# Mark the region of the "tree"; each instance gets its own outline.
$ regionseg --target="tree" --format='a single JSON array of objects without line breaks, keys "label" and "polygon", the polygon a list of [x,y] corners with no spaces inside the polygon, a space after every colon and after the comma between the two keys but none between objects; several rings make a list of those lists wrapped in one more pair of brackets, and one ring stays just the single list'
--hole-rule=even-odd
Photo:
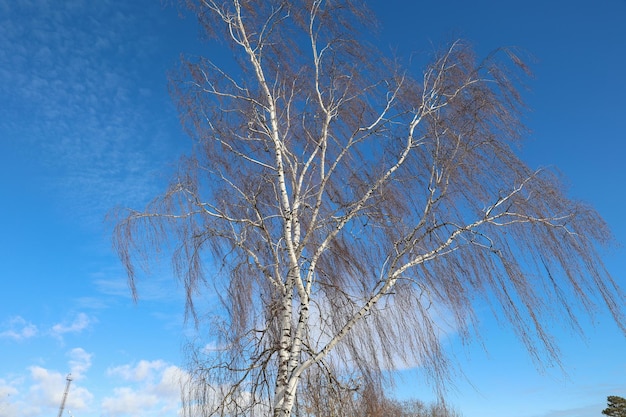
[{"label": "tree", "polygon": [[612,417],[626,417],[626,399],[618,396],[608,396],[607,401],[608,405],[607,408],[602,411],[602,414]]},{"label": "tree", "polygon": [[335,384],[318,384],[315,389],[299,389],[296,405],[293,413],[294,417],[327,417],[338,416],[395,417],[456,417],[460,415],[443,404],[427,404],[418,400],[399,401],[385,397],[369,386],[359,390],[343,391]]},{"label": "tree", "polygon": [[[515,81],[529,71],[513,49],[502,49],[479,61],[465,42],[455,41],[437,53],[421,73],[382,56],[370,42],[374,23],[363,2],[352,0],[189,0],[187,4],[210,37],[228,45],[235,60],[220,65],[208,58],[188,58],[173,77],[172,88],[184,125],[196,143],[167,190],[141,211],[125,210],[117,223],[115,242],[136,297],[136,267],[171,247],[173,265],[187,292],[187,311],[198,324],[209,326],[210,341],[189,344],[191,381],[183,393],[188,415],[291,415],[303,390],[320,389],[342,393],[364,386],[380,397],[389,371],[399,366],[421,366],[442,393],[449,375],[449,363],[439,340],[447,325],[467,340],[478,331],[474,306],[488,302],[512,327],[540,364],[560,359],[556,343],[545,324],[555,317],[579,330],[577,306],[591,313],[599,301],[606,305],[624,330],[623,295],[603,265],[599,250],[612,239],[606,224],[593,209],[566,196],[556,175],[547,169],[532,170],[514,152],[525,131],[519,117],[524,108]],[[198,304],[208,293],[220,296],[221,307],[199,314]]]}]

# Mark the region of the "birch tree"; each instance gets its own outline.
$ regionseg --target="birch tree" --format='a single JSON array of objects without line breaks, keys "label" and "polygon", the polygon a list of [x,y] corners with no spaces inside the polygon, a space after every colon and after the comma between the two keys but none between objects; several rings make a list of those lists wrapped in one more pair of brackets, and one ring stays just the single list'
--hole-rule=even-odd
[{"label": "birch tree", "polygon": [[[185,4],[193,11],[209,38],[228,47],[234,59],[223,62],[207,57],[187,57],[172,78],[172,89],[185,127],[194,141],[193,152],[181,160],[180,169],[167,190],[142,210],[125,210],[118,220],[115,242],[136,297],[136,265],[148,265],[166,251],[171,251],[174,270],[186,290],[187,312],[209,336],[189,349],[192,380],[183,392],[187,415],[257,415],[281,417],[292,415],[301,390],[382,390],[387,370],[417,365],[441,391],[451,368],[441,342],[445,332],[453,332],[466,341],[479,334],[476,307],[487,305],[513,329],[538,363],[559,361],[559,351],[548,325],[555,317],[580,331],[579,312],[592,312],[600,304],[605,305],[624,330],[623,295],[603,265],[599,252],[612,238],[606,224],[593,208],[568,198],[553,171],[531,168],[515,154],[526,131],[519,118],[524,109],[516,85],[528,70],[514,50],[504,48],[480,60],[465,41],[455,41],[434,54],[429,64],[418,72],[385,57],[372,45],[373,19],[362,2],[355,0],[190,0]],[[208,314],[209,301],[217,298],[221,303]]]}]

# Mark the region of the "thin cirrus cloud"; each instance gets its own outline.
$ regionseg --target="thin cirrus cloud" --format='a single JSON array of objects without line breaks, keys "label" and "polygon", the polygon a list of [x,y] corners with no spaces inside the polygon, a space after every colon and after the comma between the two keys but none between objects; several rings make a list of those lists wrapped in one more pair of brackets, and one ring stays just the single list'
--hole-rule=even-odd
[{"label": "thin cirrus cloud", "polygon": [[45,180],[51,188],[61,190],[77,210],[76,215],[100,222],[104,213],[116,204],[144,202],[154,186],[155,162],[171,158],[164,119],[170,116],[163,109],[170,105],[166,90],[165,70],[158,72],[161,76],[145,76],[155,73],[150,67],[160,55],[157,33],[148,30],[145,21],[155,21],[159,17],[144,14],[135,6],[107,0],[100,2],[57,2],[49,0],[26,0],[18,2],[0,0],[0,94],[4,117],[0,118],[0,136],[20,150],[22,156],[41,165],[47,174]]}]

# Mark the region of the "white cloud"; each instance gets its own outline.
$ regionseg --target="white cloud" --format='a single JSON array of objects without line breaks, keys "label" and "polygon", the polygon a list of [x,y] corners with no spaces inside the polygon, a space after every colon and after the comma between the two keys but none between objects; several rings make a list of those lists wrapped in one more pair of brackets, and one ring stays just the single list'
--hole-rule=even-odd
[{"label": "white cloud", "polygon": [[[3,376],[4,379],[0,379],[0,417],[42,417],[47,415],[54,414],[58,411],[67,383],[67,374],[38,365],[34,365],[27,368],[28,373],[20,376]],[[91,408],[94,396],[89,390],[78,382],[90,368],[92,355],[81,348],[75,348],[66,353],[69,358],[68,366],[72,373],[72,381],[69,388],[69,393],[65,403],[66,409],[74,411],[76,415],[85,415]]]},{"label": "white cloud", "polygon": [[87,352],[81,348],[73,348],[69,353],[70,359],[69,363],[71,371],[72,377],[75,379],[79,379],[83,378],[84,374],[91,366],[91,359],[93,355]]},{"label": "white cloud", "polygon": [[111,377],[120,377],[131,385],[114,388],[113,395],[102,399],[102,410],[106,416],[114,417],[125,415],[138,416],[143,415],[162,416],[175,414],[180,407],[180,389],[181,383],[187,376],[186,372],[175,366],[160,360],[149,361],[142,360],[135,364],[128,364],[111,368],[106,373]]},{"label": "white cloud", "polygon": [[142,360],[135,365],[128,364],[108,369],[106,374],[114,376],[120,376],[125,380],[139,382],[152,380],[154,377],[155,371],[161,371],[167,364],[161,360],[150,361]]},{"label": "white cloud", "polygon": [[8,382],[3,379],[0,379],[0,399],[4,399],[7,397],[14,395],[18,393],[18,390]]},{"label": "white cloud", "polygon": [[10,401],[19,393],[18,389],[13,386],[10,382],[0,379],[0,416],[16,416],[18,409],[15,404]]},{"label": "white cloud", "polygon": [[155,407],[159,403],[159,398],[153,393],[139,390],[135,390],[129,387],[115,388],[112,397],[105,398],[102,402],[102,408],[106,415],[116,416],[121,415],[139,415],[147,410]]},{"label": "white cloud", "polygon": [[32,366],[29,368],[31,380],[35,383],[29,387],[30,397],[33,403],[40,404],[46,406],[53,406],[56,404],[60,404],[63,392],[63,388],[66,383],[65,378],[61,373],[49,370],[39,366]]},{"label": "white cloud", "polygon": [[85,313],[79,313],[72,322],[68,324],[64,323],[55,324],[52,328],[52,333],[55,337],[59,337],[66,333],[78,333],[84,330],[94,321],[88,317]]},{"label": "white cloud", "polygon": [[[163,360],[143,360],[130,364],[113,367],[107,370],[108,381],[99,381],[91,368],[94,354],[78,347],[67,351],[68,362],[66,367],[70,369],[72,379],[64,408],[76,416],[95,417],[116,417],[143,416],[166,417],[176,416],[180,409],[180,387],[188,378],[188,374],[178,367]],[[19,377],[0,375],[0,417],[40,417],[57,414],[67,382],[65,373],[38,365],[27,367],[28,374]],[[86,383],[97,384],[101,397],[96,399]]]},{"label": "white cloud", "polygon": [[170,365],[163,370],[160,381],[155,388],[155,392],[165,398],[174,399],[175,397],[178,401],[180,397],[180,390],[181,384],[185,382],[188,378],[188,374],[177,366]]},{"label": "white cloud", "polygon": [[[27,398],[29,403],[33,409],[33,415],[37,415],[47,409],[56,409],[61,403],[65,388],[67,383],[66,376],[59,372],[49,370],[39,366],[33,366],[29,368],[31,375],[32,384],[29,388]],[[88,408],[93,399],[93,394],[87,389],[73,382],[70,385],[70,390],[66,402],[66,408],[76,410],[84,410]]]},{"label": "white cloud", "polygon": [[7,330],[0,332],[0,338],[6,338],[15,340],[19,341],[31,338],[37,335],[38,331],[37,326],[27,321],[19,316],[15,316],[6,323],[5,327],[8,327]]}]

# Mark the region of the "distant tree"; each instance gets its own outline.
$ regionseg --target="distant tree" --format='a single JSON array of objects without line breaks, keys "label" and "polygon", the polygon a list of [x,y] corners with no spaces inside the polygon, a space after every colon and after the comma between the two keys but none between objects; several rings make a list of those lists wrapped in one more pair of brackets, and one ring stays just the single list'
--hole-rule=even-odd
[{"label": "distant tree", "polygon": [[602,411],[602,414],[612,417],[626,417],[626,399],[619,396],[608,396],[607,401],[608,405],[607,408]]},{"label": "distant tree", "polygon": [[[423,71],[411,71],[386,58],[368,43],[374,23],[364,0],[187,0],[208,36],[230,46],[234,59],[221,65],[208,58],[187,59],[172,84],[183,122],[197,144],[166,191],[141,211],[129,210],[120,215],[115,241],[136,297],[136,263],[144,265],[171,249],[175,271],[186,289],[188,313],[211,330],[210,349],[204,342],[190,345],[191,382],[183,392],[187,415],[291,416],[306,385],[309,394],[366,385],[374,398],[382,398],[383,381],[396,367],[418,364],[442,392],[449,376],[448,361],[440,342],[443,317],[465,341],[477,328],[475,306],[488,304],[513,327],[531,354],[540,361],[559,361],[557,346],[546,324],[556,319],[579,330],[577,306],[591,313],[600,299],[624,329],[623,295],[604,267],[597,249],[611,240],[607,225],[593,209],[567,197],[551,171],[530,169],[514,152],[525,131],[519,116],[523,107],[514,80],[527,69],[514,51],[505,48],[479,61],[466,43],[457,40],[435,54]],[[210,315],[198,313],[198,302],[204,305],[204,290],[217,295],[223,304]],[[319,396],[320,411],[332,416]]]},{"label": "distant tree", "polygon": [[399,401],[388,397],[384,394],[384,390],[370,386],[359,386],[354,380],[352,385],[346,385],[324,381],[325,374],[317,373],[317,377],[311,378],[316,372],[309,372],[302,380],[298,389],[293,415],[295,417],[340,417],[349,416],[372,417],[457,417],[461,415],[442,403],[427,404],[417,399]]}]

